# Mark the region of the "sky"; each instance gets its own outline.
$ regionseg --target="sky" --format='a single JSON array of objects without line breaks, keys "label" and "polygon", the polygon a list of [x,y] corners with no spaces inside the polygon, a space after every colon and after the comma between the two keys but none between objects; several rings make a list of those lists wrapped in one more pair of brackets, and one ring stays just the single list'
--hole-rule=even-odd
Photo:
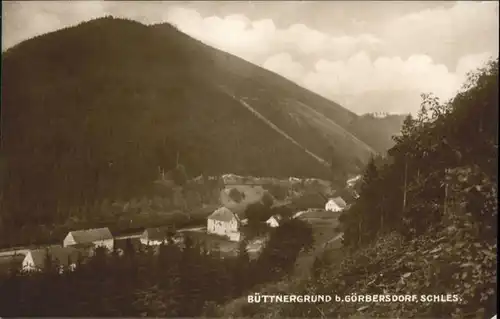
[{"label": "sky", "polygon": [[213,2],[209,1],[164,2],[144,1],[137,2],[88,1],[10,1],[2,3],[2,51],[32,37],[105,15],[133,19],[146,24],[169,22],[185,33],[207,44],[235,55],[283,76],[306,88],[338,103],[358,114],[373,112],[402,113],[416,113],[420,104],[420,94],[431,92],[444,100],[453,97],[464,81],[468,72],[482,66],[489,58],[498,56],[499,38],[498,1],[469,2],[459,1],[273,1],[266,2],[244,1]]}]

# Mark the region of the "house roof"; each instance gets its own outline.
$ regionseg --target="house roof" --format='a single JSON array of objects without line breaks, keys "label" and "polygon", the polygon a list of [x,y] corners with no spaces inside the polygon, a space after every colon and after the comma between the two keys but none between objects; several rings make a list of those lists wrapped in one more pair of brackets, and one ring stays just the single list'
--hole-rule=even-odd
[{"label": "house roof", "polygon": [[102,240],[106,240],[113,239],[113,236],[110,231],[109,228],[99,228],[97,229],[92,229],[72,231],[68,234],[72,234],[73,238],[76,243],[86,243],[98,241]]},{"label": "house roof", "polygon": [[209,219],[221,221],[228,222],[235,218],[239,221],[240,221],[240,219],[238,215],[231,210],[226,207],[220,207],[211,214],[208,218]]},{"label": "house roof", "polygon": [[280,215],[276,214],[274,215],[270,217],[269,217],[268,221],[270,221],[272,219],[277,220],[275,221],[279,222],[283,220],[283,217]]},{"label": "house roof", "polygon": [[75,264],[80,256],[86,256],[85,252],[76,248],[72,247],[52,246],[48,246],[50,247],[34,250],[30,250],[27,255],[31,254],[33,262],[35,267],[42,268],[44,267],[47,254],[58,264],[64,266],[68,266],[70,262]]},{"label": "house roof", "polygon": [[291,219],[291,216],[286,216],[279,214],[275,214],[271,216],[267,221],[271,221],[269,220],[273,219],[275,220],[280,224],[286,221]]},{"label": "house roof", "polygon": [[158,227],[156,228],[149,228],[145,230],[141,236],[142,239],[155,240],[165,240],[168,236],[168,232],[167,228],[162,227]]},{"label": "house roof", "polygon": [[339,191],[335,192],[334,196],[340,197],[348,204],[353,203],[356,199],[355,193],[357,193],[353,190],[348,188],[344,188]]}]

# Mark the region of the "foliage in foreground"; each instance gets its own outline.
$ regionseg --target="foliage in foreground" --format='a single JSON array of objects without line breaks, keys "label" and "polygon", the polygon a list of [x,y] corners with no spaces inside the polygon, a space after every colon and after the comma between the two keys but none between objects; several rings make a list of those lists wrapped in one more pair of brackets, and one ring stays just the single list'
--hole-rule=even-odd
[{"label": "foliage in foreground", "polygon": [[227,305],[218,313],[219,317],[249,317],[260,318],[264,314],[269,318],[303,317],[334,318],[376,317],[435,318],[451,317],[455,318],[490,317],[496,313],[496,246],[472,239],[473,235],[464,229],[450,228],[439,233],[427,234],[406,242],[403,237],[396,233],[387,234],[369,246],[352,253],[346,253],[342,261],[338,263],[327,261],[317,270],[317,277],[304,280],[288,279],[277,284],[268,285],[260,290],[261,295],[280,294],[310,295],[323,294],[344,296],[361,295],[382,295],[386,294],[405,295],[439,295],[456,294],[462,299],[458,302],[436,303],[383,302],[375,303],[354,302],[350,303],[300,304],[274,304],[268,303],[248,304],[245,299],[239,299]]},{"label": "foliage in foreground", "polygon": [[[404,234],[406,238],[414,238],[432,228],[438,229],[443,227],[446,217],[445,208],[454,200],[471,203],[468,209],[482,230],[483,239],[490,240],[495,237],[496,231],[492,226],[496,224],[497,210],[483,207],[494,194],[497,183],[498,127],[498,61],[492,61],[483,69],[471,74],[462,92],[447,104],[443,104],[431,95],[424,95],[424,100],[417,118],[408,116],[402,128],[401,134],[395,137],[396,144],[389,152],[389,156],[382,165],[376,165],[373,160],[366,169],[361,190],[361,197],[342,219],[345,231],[345,245],[353,247],[369,243],[381,233],[393,231],[397,231]],[[455,191],[448,188],[451,183],[447,179],[455,175],[452,171],[459,167],[471,171],[465,174],[468,178],[467,184]],[[461,199],[450,198],[457,194]]]},{"label": "foliage in foreground", "polygon": [[313,277],[303,281],[297,279],[262,289],[261,294],[269,294],[273,288],[283,294],[335,294],[343,296],[350,294],[446,295],[459,294],[460,302],[436,303],[330,303],[321,305],[307,304],[247,304],[240,300],[227,305],[220,313],[223,317],[234,316],[260,317],[265,313],[267,318],[298,317],[346,318],[360,317],[452,317],[457,318],[490,317],[496,313],[497,200],[498,60],[489,63],[486,67],[471,75],[462,92],[447,104],[442,104],[431,95],[425,95],[418,118],[407,117],[400,136],[395,137],[396,144],[389,152],[390,157],[373,159],[366,168],[360,191],[360,198],[340,219],[344,233],[344,257],[340,263],[327,257],[335,251],[326,251],[324,256],[314,263]]},{"label": "foliage in foreground", "polygon": [[[173,244],[162,245],[155,248],[136,251],[129,245],[121,256],[115,252],[107,254],[99,248],[93,257],[78,265],[74,271],[67,271],[60,275],[56,270],[56,263],[46,263],[44,271],[39,273],[26,273],[14,271],[8,276],[0,279],[0,315],[22,317],[32,316],[43,317],[90,316],[163,317],[195,317],[211,310],[233,298],[237,298],[256,285],[280,279],[288,274],[299,251],[308,248],[301,243],[312,241],[310,226],[304,222],[300,221],[284,225],[270,235],[270,239],[257,259],[251,260],[243,242],[240,246],[238,257],[222,258],[221,252],[214,250],[209,251],[203,244],[195,242],[187,237],[182,248]],[[293,240],[284,241],[285,237]]]}]

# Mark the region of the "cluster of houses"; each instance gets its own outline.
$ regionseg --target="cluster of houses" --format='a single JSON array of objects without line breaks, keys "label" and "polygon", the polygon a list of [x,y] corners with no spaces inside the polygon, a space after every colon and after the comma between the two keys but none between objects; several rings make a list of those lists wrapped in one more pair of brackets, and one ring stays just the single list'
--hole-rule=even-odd
[{"label": "cluster of houses", "polygon": [[[93,229],[70,231],[64,239],[61,245],[50,246],[40,249],[28,250],[22,263],[22,269],[28,271],[39,270],[45,267],[47,254],[60,265],[62,269],[71,269],[77,266],[79,258],[91,256],[97,247],[103,247],[110,251],[115,250],[122,254],[124,249],[116,247],[116,239],[108,228]],[[207,217],[206,233],[223,237],[230,241],[237,242],[244,238],[242,227],[246,225],[248,221],[245,217],[245,208],[249,203],[231,203],[227,199],[221,202],[221,206]],[[331,198],[327,198],[317,193],[304,195],[302,204],[299,200],[294,207],[303,206],[301,211],[292,216],[284,216],[277,214],[270,217],[265,223],[271,228],[279,227],[285,221],[291,218],[295,218],[312,209],[318,209],[333,212],[341,212],[349,206],[344,198],[349,195],[351,199],[355,199],[357,194],[345,194]],[[140,244],[147,246],[156,246],[166,243],[173,243],[178,244],[183,241],[182,231],[175,232],[167,227],[147,228],[139,235],[134,236]]]},{"label": "cluster of houses", "polygon": [[[218,209],[207,218],[207,233],[223,236],[232,241],[240,241],[243,237],[242,226],[247,225],[247,220],[242,209],[236,210],[223,206]],[[321,205],[325,206],[316,208],[323,209],[330,212],[340,212],[348,208],[348,204],[346,202],[340,195],[332,198],[327,198],[325,204],[322,196],[319,196]],[[289,216],[283,216],[279,214],[272,215],[265,223],[270,227],[275,228],[281,226],[284,222],[290,218]],[[304,213],[307,213],[307,209],[306,211],[301,211],[292,216],[291,218],[297,217]]]},{"label": "cluster of houses", "polygon": [[69,232],[63,241],[62,245],[54,245],[38,249],[28,250],[22,262],[22,269],[26,271],[35,271],[44,269],[46,265],[47,257],[61,267],[61,272],[65,267],[70,269],[75,268],[80,258],[85,258],[91,256],[97,247],[104,247],[109,250],[114,250],[114,238],[108,228],[96,228],[98,229],[79,230]]}]

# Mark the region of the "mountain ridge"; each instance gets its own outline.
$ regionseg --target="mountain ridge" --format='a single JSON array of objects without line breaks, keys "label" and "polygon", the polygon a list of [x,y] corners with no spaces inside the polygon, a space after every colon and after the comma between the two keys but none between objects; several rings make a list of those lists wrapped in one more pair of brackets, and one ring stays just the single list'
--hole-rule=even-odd
[{"label": "mountain ridge", "polygon": [[[358,118],[354,113],[269,71],[195,40],[171,27],[146,26],[134,21],[107,17],[89,21],[25,41],[2,53],[2,84],[3,128],[2,151],[7,167],[3,182],[5,205],[14,220],[24,220],[23,214],[32,215],[32,223],[45,220],[54,210],[104,198],[127,198],[149,192],[147,185],[157,177],[158,167],[169,169],[175,165],[177,153],[191,176],[229,172],[242,175],[287,177],[294,176],[330,178],[331,172],[320,160],[338,163],[333,168],[333,173],[356,172],[372,154],[360,143],[347,139],[325,123],[328,117],[349,133],[347,126]],[[244,97],[249,105],[266,119],[268,124],[250,114],[241,102]],[[270,127],[270,122],[297,143],[293,143]],[[227,86],[235,98],[221,91],[217,86]],[[326,114],[320,125],[314,111]],[[299,112],[300,102],[309,107]],[[304,149],[318,157],[310,157]],[[27,195],[32,201],[25,201]]]}]

